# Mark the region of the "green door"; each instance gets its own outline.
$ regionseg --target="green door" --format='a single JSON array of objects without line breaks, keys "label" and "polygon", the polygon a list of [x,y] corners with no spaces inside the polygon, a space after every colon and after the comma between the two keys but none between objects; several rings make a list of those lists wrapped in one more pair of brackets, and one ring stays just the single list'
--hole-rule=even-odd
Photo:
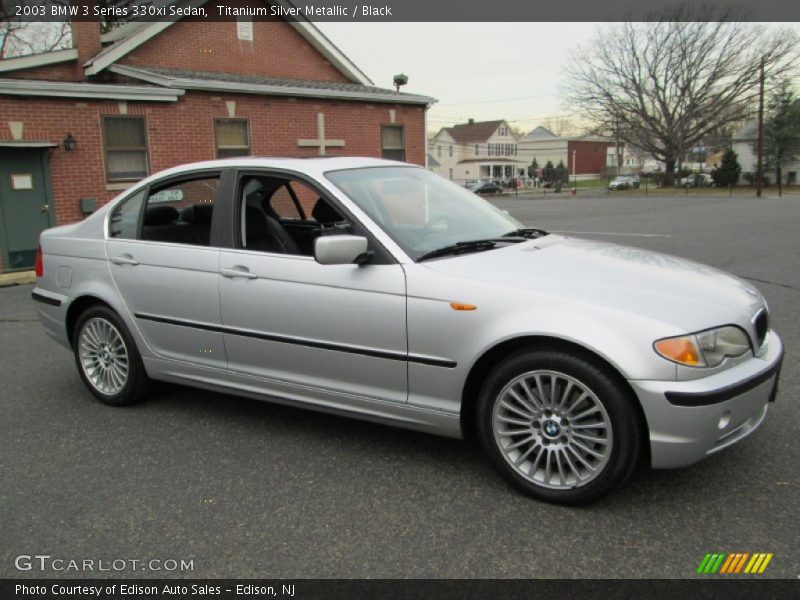
[{"label": "green door", "polygon": [[51,226],[50,185],[47,149],[15,148],[0,148],[0,250],[3,260],[3,268],[7,271],[33,268],[41,231]]}]

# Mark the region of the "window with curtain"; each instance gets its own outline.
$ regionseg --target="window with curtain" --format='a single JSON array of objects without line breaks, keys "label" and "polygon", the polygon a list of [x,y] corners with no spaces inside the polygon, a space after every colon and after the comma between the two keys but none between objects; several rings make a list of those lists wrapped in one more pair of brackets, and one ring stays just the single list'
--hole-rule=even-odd
[{"label": "window with curtain", "polygon": [[103,117],[103,136],[107,182],[136,180],[146,177],[148,173],[148,162],[147,141],[145,119],[141,117],[129,117]]},{"label": "window with curtain", "polygon": [[250,147],[249,124],[247,119],[216,119],[214,124],[215,130],[216,152],[217,158],[224,158],[250,155]]},{"label": "window with curtain", "polygon": [[383,125],[381,129],[382,157],[386,159],[401,161],[405,161],[405,154],[404,131],[403,126],[393,125]]}]

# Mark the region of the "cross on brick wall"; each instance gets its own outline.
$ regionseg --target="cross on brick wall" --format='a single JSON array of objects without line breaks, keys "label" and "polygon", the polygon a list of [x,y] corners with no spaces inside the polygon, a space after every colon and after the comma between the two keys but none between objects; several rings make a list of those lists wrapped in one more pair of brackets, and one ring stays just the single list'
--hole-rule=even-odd
[{"label": "cross on brick wall", "polygon": [[325,139],[325,120],[324,113],[320,112],[317,115],[317,139],[298,139],[298,146],[303,147],[318,147],[320,156],[326,155],[326,147],[345,147],[345,142],[341,139]]}]

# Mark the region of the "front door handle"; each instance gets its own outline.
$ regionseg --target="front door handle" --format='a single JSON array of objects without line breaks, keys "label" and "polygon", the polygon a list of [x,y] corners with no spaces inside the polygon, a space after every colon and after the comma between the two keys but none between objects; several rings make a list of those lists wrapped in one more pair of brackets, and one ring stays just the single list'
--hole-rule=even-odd
[{"label": "front door handle", "polygon": [[236,278],[257,279],[258,277],[257,275],[247,270],[243,267],[238,267],[234,268],[225,268],[221,269],[221,273],[224,277],[231,278]]},{"label": "front door handle", "polygon": [[40,210],[41,210],[42,213],[47,213],[49,209],[49,204],[43,204]]},{"label": "front door handle", "polygon": [[134,266],[139,264],[139,262],[135,260],[132,256],[128,254],[123,255],[111,257],[111,262],[118,265],[129,265]]}]

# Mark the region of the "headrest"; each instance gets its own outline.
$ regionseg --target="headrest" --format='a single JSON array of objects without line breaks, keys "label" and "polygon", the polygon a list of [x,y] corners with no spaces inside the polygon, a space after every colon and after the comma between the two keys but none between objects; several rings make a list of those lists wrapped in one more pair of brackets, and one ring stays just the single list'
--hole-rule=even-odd
[{"label": "headrest", "polygon": [[327,224],[337,222],[343,220],[342,216],[325,201],[319,198],[312,210],[312,217],[318,222],[322,224]]},{"label": "headrest", "polygon": [[254,240],[264,238],[268,231],[267,218],[261,210],[252,206],[247,206],[246,209],[245,221],[246,225],[246,234],[247,240]]},{"label": "headrest", "polygon": [[145,215],[144,222],[144,226],[153,226],[164,225],[176,221],[180,215],[178,211],[174,206],[160,205],[148,207]]},{"label": "headrest", "polygon": [[214,205],[210,203],[196,203],[183,209],[180,216],[181,220],[185,222],[197,224],[210,224],[212,219],[213,209]]}]

